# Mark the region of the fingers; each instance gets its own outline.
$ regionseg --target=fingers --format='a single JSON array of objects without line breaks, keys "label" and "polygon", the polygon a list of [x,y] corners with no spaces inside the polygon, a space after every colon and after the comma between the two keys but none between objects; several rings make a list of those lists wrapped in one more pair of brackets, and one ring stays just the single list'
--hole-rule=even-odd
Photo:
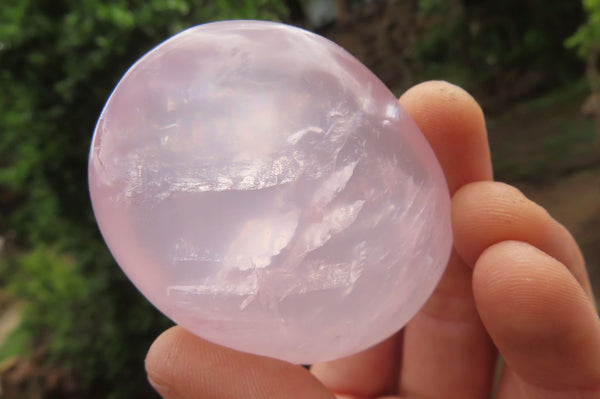
[{"label": "fingers", "polygon": [[456,249],[467,263],[474,266],[473,287],[477,307],[487,330],[505,359],[507,369],[501,383],[499,398],[551,398],[600,397],[600,327],[595,311],[583,260],[577,245],[566,229],[549,216],[545,210],[529,200],[518,190],[505,184],[494,182],[478,182],[464,186],[453,196],[452,213]]},{"label": "fingers", "polygon": [[353,397],[365,398],[378,397],[385,394],[395,393],[397,389],[399,371],[400,345],[402,340],[396,335],[365,351],[349,357],[325,363],[316,364],[311,367],[311,372],[331,390],[337,394],[341,394]]},{"label": "fingers", "polygon": [[[409,324],[405,330],[401,389],[408,397],[473,399],[487,397],[490,389],[492,370],[495,364],[496,354],[492,344],[481,323],[475,307],[471,289],[471,269],[453,252],[446,271],[436,290],[422,310]],[[480,108],[473,98],[462,89],[444,82],[429,82],[415,87],[403,95],[400,100],[405,109],[411,114],[429,141],[444,170],[451,194],[469,182],[492,179],[491,163],[484,118]]]},{"label": "fingers", "polygon": [[573,275],[588,294],[592,296],[584,261],[577,244],[565,228],[556,221],[541,207],[528,199],[518,189],[505,184],[494,182],[480,182],[467,185],[455,194],[452,204],[452,213],[455,238],[455,247],[460,255],[471,266],[485,249],[496,243],[507,240],[515,240],[529,243],[552,256],[568,267]]},{"label": "fingers", "polygon": [[296,399],[313,398],[333,399],[333,395],[307,371],[303,367],[289,364],[278,360],[242,353],[207,342],[178,327],[173,327],[161,335],[152,345],[146,359],[146,368],[150,382],[164,399],[261,398],[270,399],[285,398]]},{"label": "fingers", "polygon": [[505,241],[493,245],[484,251],[476,262],[473,278],[473,288],[477,305],[486,328],[504,357],[508,372],[503,379],[499,398],[551,398],[556,399],[600,397],[600,323],[591,300],[572,273],[557,259],[527,243],[515,241]]}]

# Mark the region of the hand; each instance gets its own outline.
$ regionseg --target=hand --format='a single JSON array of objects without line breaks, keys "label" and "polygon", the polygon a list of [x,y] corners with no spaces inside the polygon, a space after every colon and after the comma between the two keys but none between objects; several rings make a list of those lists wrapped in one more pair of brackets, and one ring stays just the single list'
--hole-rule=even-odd
[{"label": "hand", "polygon": [[489,397],[499,352],[506,361],[499,389],[498,399],[544,398],[559,399],[600,398],[600,327],[582,255],[568,231],[514,187],[492,181],[492,171],[483,115],[477,103],[463,90],[444,82],[429,82],[414,87],[399,99],[415,120],[431,144],[444,169],[453,198],[452,217],[456,243],[446,273],[432,297],[405,329],[374,347],[351,357],[313,366],[310,372],[301,367],[276,360],[238,352],[204,341],[177,327],[164,332],[152,346],[145,362],[150,381],[165,399],[268,398],[302,399],[347,398],[483,399]]}]

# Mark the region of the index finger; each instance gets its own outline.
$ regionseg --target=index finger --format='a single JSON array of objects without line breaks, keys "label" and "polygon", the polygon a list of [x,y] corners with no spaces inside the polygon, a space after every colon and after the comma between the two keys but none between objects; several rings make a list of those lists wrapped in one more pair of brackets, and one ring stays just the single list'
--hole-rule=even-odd
[{"label": "index finger", "polygon": [[442,81],[432,81],[420,84],[410,89],[400,97],[400,103],[412,117],[426,137],[443,169],[451,195],[464,185],[471,182],[485,180],[491,180],[493,176],[490,154],[483,112],[475,100],[465,91],[459,87]]}]

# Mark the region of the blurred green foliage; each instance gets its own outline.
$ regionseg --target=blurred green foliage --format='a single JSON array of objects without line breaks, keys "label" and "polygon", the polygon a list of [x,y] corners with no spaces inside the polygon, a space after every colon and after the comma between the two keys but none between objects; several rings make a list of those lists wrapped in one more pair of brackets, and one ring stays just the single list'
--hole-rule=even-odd
[{"label": "blurred green foliage", "polygon": [[579,56],[585,59],[593,49],[600,46],[600,0],[583,0],[583,6],[588,18],[586,22],[571,36],[564,42],[567,47],[576,49]]},{"label": "blurred green foliage", "polygon": [[187,27],[212,20],[241,18],[268,19],[284,18],[287,11],[282,0],[227,0],[207,1],[163,0],[4,0],[0,6],[0,192],[0,234],[8,238],[2,261],[0,281],[15,295],[26,300],[28,304],[18,336],[31,337],[29,344],[47,346],[49,361],[70,370],[87,398],[135,398],[150,395],[143,371],[143,358],[151,340],[170,323],[155,310],[133,288],[115,264],[100,238],[91,211],[87,188],[87,153],[95,122],[108,95],[127,68],[144,53],[169,36]]},{"label": "blurred green foliage", "polygon": [[574,32],[581,23],[583,16],[581,4],[577,1],[509,0],[482,1],[477,0],[418,0],[421,13],[429,20],[428,28],[421,36],[418,43],[419,58],[428,78],[434,78],[449,67],[460,73],[457,82],[477,91],[479,97],[488,96],[506,97],[503,104],[514,99],[553,88],[578,78],[582,70],[580,60],[564,48],[563,41]]},{"label": "blurred green foliage", "polygon": [[509,0],[497,0],[493,2],[482,2],[471,0],[466,0],[469,28],[472,33],[473,42],[469,46],[481,53],[478,59],[487,59],[500,65],[507,65],[517,63],[521,66],[540,67],[552,70],[557,65],[563,64],[564,60],[557,59],[559,54],[565,54],[562,41],[577,28],[582,18],[581,4],[575,1],[562,1],[528,0],[519,1]]},{"label": "blurred green foliage", "polygon": [[596,119],[595,147],[598,153],[600,153],[600,104],[597,99],[600,95],[600,69],[598,64],[600,59],[600,0],[583,0],[583,7],[587,15],[587,21],[570,37],[565,41],[565,45],[570,48],[577,50],[578,55],[586,60],[586,75],[592,94],[588,101],[588,105],[593,105],[593,112]]}]

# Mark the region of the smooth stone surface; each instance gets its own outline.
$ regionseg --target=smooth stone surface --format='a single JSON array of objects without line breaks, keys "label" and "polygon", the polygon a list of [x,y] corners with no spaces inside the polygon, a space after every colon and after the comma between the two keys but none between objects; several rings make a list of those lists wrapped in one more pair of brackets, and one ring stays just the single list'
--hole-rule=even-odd
[{"label": "smooth stone surface", "polygon": [[198,26],[178,34],[146,54],[124,76],[106,104],[95,130],[89,161],[89,184],[96,218],[112,254],[138,289],[159,309],[177,323],[203,338],[236,349],[303,364],[351,355],[381,341],[405,325],[430,296],[445,268],[451,249],[450,200],[441,168],[422,134],[386,87],[366,68],[340,47],[317,35],[282,24],[253,21],[227,21]]}]

